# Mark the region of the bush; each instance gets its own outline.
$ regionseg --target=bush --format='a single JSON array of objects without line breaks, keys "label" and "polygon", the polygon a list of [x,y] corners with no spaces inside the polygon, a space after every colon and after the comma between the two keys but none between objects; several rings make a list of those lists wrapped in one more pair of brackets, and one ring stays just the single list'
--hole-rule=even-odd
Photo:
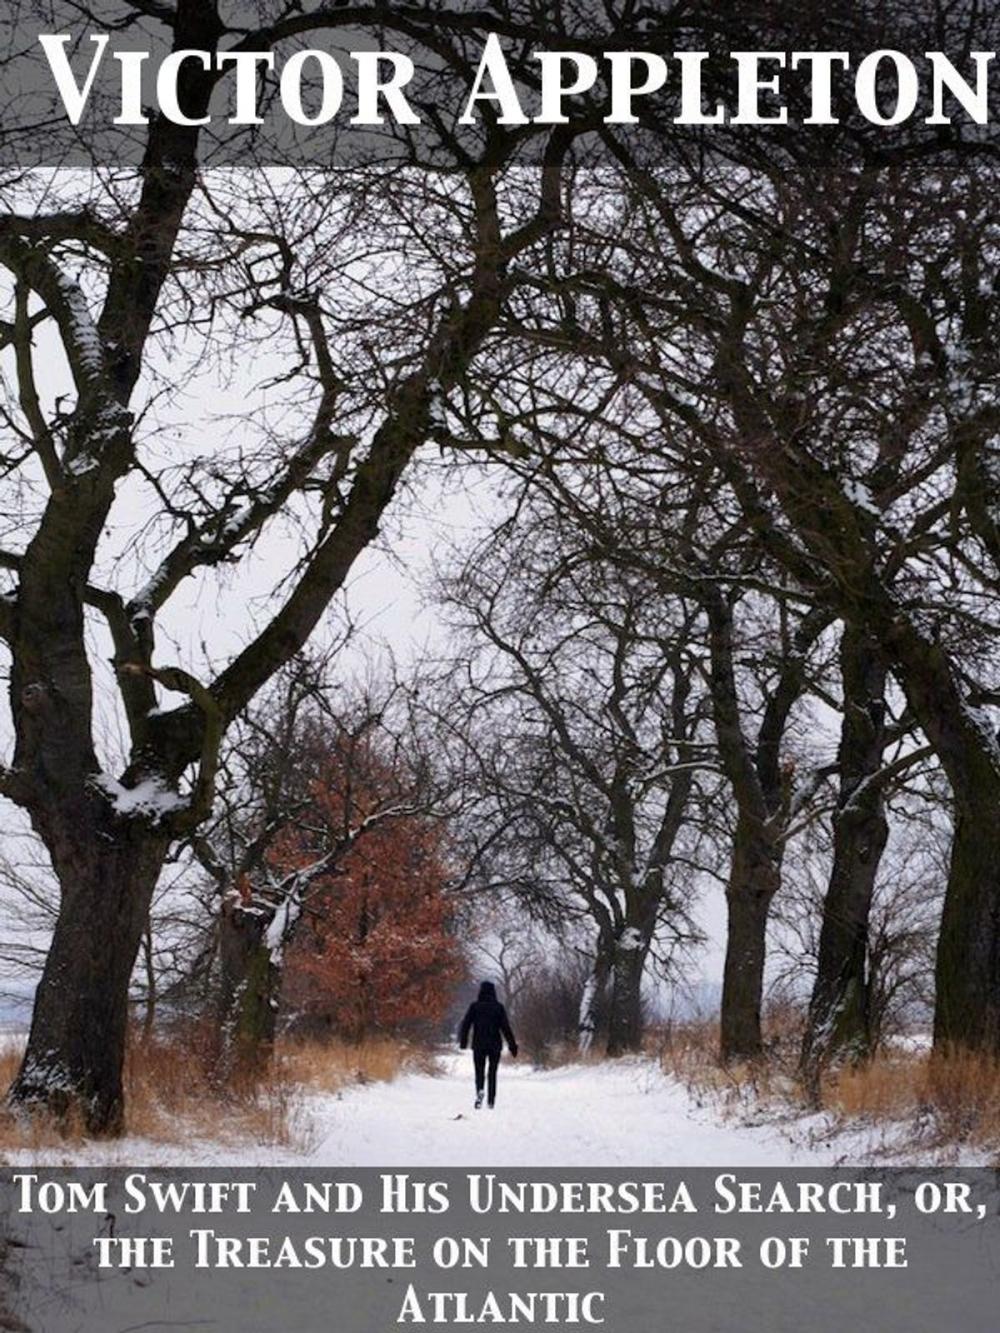
[{"label": "bush", "polygon": [[574,1056],[577,1050],[580,1006],[589,973],[588,961],[579,955],[567,953],[543,965],[529,977],[518,991],[512,1014],[512,1023],[521,1047],[537,1064],[546,1065]]}]

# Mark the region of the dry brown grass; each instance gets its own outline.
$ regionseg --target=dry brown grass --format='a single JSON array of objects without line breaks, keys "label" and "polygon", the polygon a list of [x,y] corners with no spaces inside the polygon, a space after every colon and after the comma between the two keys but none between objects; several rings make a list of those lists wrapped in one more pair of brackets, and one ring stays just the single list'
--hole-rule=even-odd
[{"label": "dry brown grass", "polygon": [[[889,1048],[868,1063],[827,1071],[820,1087],[820,1106],[832,1119],[832,1132],[864,1127],[875,1131],[888,1150],[903,1153],[944,1150],[965,1145],[1000,1154],[1000,1059],[960,1050],[947,1053]],[[800,1082],[796,1067],[800,1027],[793,1012],[774,1014],[769,1024],[766,1057],[759,1062],[722,1067],[718,1061],[718,1026],[715,1021],[687,1022],[659,1029],[657,1054],[664,1070],[684,1084],[698,1103],[710,1101],[724,1111],[738,1116],[790,1121],[817,1109]]]},{"label": "dry brown grass", "polygon": [[572,1065],[599,1065],[607,1059],[605,1044],[602,1040],[595,1043],[586,1051],[581,1050],[578,1041],[558,1041],[537,1048],[526,1044],[519,1047],[518,1062],[540,1070],[550,1070]]},{"label": "dry brown grass", "polygon": [[158,1142],[185,1142],[191,1137],[282,1146],[298,1146],[306,1130],[298,1105],[297,1091],[277,1062],[257,1081],[221,1087],[216,1076],[215,1048],[210,1034],[193,1029],[179,1037],[157,1036],[147,1039],[132,1039],[127,1056],[125,1080],[128,1133]]},{"label": "dry brown grass", "polygon": [[719,1058],[720,1038],[718,1020],[701,1019],[669,1024],[657,1030],[653,1049],[663,1070],[686,1086],[697,1102],[713,1099],[725,1110],[746,1112],[766,1102],[774,1107],[797,1093],[793,1075],[794,1055],[798,1041],[796,1024],[782,1010],[769,1022],[766,1055],[757,1061],[721,1064]]},{"label": "dry brown grass", "polygon": [[20,1044],[12,1041],[0,1042],[0,1087],[7,1088],[14,1077],[20,1061]]},{"label": "dry brown grass", "polygon": [[[408,1067],[433,1072],[433,1058],[423,1051],[386,1039],[372,1039],[360,1044],[295,1040],[280,1042],[273,1063],[262,1078],[236,1086],[221,1087],[215,1075],[216,1063],[210,1034],[191,1027],[182,1033],[142,1040],[137,1034],[131,1041],[126,1062],[125,1079],[128,1134],[159,1143],[176,1144],[199,1140],[304,1148],[308,1145],[308,1119],[303,1104],[304,1091],[335,1092],[349,1085],[391,1080]],[[0,1111],[0,1158],[6,1152],[74,1147],[86,1139],[81,1127],[54,1123],[38,1116],[27,1118]],[[0,1047],[0,1095],[9,1086],[19,1067],[20,1047],[10,1043]]]},{"label": "dry brown grass", "polygon": [[846,1118],[907,1119],[916,1114],[922,1102],[922,1089],[925,1071],[925,1061],[906,1053],[892,1053],[880,1056],[866,1064],[845,1067],[825,1074],[821,1087],[821,1104]]},{"label": "dry brown grass", "polygon": [[700,1069],[717,1061],[719,1045],[719,1032],[717,1020],[709,1019],[694,1019],[681,1022],[671,1022],[650,1030],[647,1034],[647,1041],[667,1071],[680,1077],[690,1071]]},{"label": "dry brown grass", "polygon": [[433,1054],[423,1049],[390,1038],[373,1037],[354,1044],[338,1041],[320,1043],[314,1040],[289,1039],[279,1045],[277,1061],[283,1079],[290,1084],[316,1091],[335,1092],[348,1085],[387,1082],[408,1071],[435,1073],[437,1068]]},{"label": "dry brown grass", "polygon": [[847,1120],[894,1121],[908,1127],[917,1143],[930,1148],[966,1143],[994,1149],[1000,1148],[1000,1059],[963,1050],[947,1052],[889,1052],[862,1066],[841,1069],[826,1076],[822,1092],[824,1105]]}]

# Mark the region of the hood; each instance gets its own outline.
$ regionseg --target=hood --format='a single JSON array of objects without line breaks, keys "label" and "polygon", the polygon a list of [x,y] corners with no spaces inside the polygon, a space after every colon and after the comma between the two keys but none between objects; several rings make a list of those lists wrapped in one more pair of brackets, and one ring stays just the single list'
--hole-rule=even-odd
[{"label": "hood", "polygon": [[478,1001],[496,1001],[497,997],[494,983],[489,981],[483,981],[480,986],[478,997]]}]

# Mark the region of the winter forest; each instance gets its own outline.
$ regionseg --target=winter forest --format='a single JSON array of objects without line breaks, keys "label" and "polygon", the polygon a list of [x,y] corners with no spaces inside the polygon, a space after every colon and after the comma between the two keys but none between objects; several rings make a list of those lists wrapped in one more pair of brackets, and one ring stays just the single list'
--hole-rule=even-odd
[{"label": "winter forest", "polygon": [[[148,27],[175,49],[280,48],[357,38],[413,55],[422,126],[386,124],[354,153],[332,131],[323,162],[266,155],[213,167],[211,131],[157,117],[133,133],[137,160],[38,169],[3,158],[0,228],[0,637],[7,683],[0,790],[0,990],[31,1005],[25,1041],[5,1057],[11,1123],[44,1120],[98,1138],[126,1133],[144,1050],[170,1051],[225,1104],[250,1097],[294,1051],[450,1044],[473,985],[492,977],[508,1006],[526,1061],[599,1060],[672,1049],[694,1026],[717,1081],[781,1071],[798,1105],[820,1108],[844,1082],[907,1057],[901,1080],[988,1116],[1000,1102],[1000,215],[996,147],[933,128],[677,126],[668,99],[637,105],[633,124],[603,122],[603,84],[574,97],[562,124],[510,124],[485,98],[475,127],[455,125],[474,52],[496,32],[526,103],[536,95],[539,33],[550,50],[873,48],[902,46],[898,6],[749,4],[729,18],[716,5],[615,3],[335,6],[213,0],[119,0],[74,6],[73,30]],[[907,7],[913,48],[993,49],[987,20],[963,5]],[[193,120],[211,104],[221,74],[187,63],[179,93]],[[39,5],[8,5],[7,45]]]}]

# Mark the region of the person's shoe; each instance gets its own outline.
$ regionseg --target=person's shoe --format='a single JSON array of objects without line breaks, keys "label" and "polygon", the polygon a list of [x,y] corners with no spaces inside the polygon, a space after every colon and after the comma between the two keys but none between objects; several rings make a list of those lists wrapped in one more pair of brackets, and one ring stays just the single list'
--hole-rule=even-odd
[{"label": "person's shoe", "polygon": [[489,1109],[494,1109],[494,1102],[490,1101],[488,1104]]},{"label": "person's shoe", "polygon": [[474,1105],[476,1109],[480,1109],[483,1103],[483,1093],[477,1093]]}]

